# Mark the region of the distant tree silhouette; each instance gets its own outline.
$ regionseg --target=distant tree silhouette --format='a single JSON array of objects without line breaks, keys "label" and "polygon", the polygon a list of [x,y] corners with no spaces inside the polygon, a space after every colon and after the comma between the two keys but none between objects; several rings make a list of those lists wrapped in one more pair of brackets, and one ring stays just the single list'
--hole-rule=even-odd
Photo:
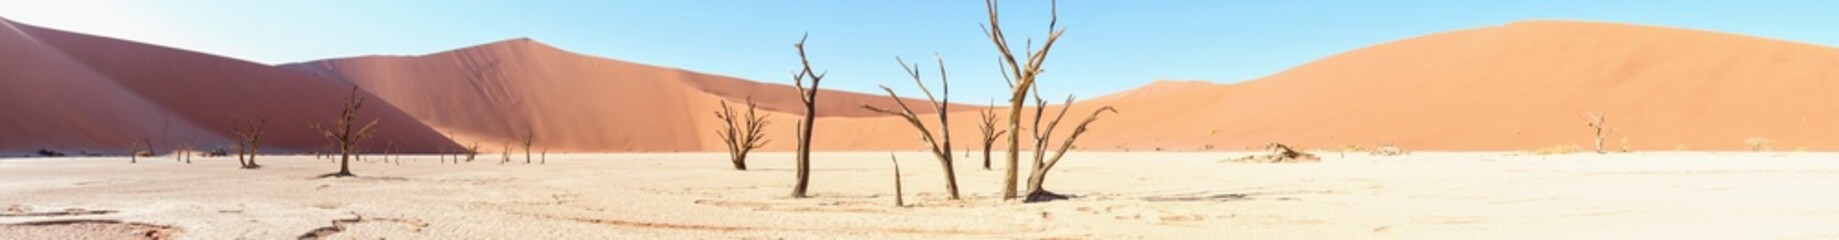
[{"label": "distant tree silhouette", "polygon": [[1612,129],[1607,129],[1604,124],[1606,118],[1606,113],[1585,112],[1583,117],[1586,122],[1586,125],[1594,130],[1594,140],[1595,151],[1600,154],[1604,154],[1608,153],[1604,149],[1605,139],[1609,133],[1615,131]]},{"label": "distant tree silhouette", "polygon": [[981,121],[979,126],[982,134],[981,142],[983,147],[982,149],[983,157],[983,169],[988,170],[992,169],[991,164],[991,149],[995,141],[1003,135],[1007,133],[1007,130],[998,130],[996,127],[996,117],[995,108],[993,103],[989,106],[979,111]]}]

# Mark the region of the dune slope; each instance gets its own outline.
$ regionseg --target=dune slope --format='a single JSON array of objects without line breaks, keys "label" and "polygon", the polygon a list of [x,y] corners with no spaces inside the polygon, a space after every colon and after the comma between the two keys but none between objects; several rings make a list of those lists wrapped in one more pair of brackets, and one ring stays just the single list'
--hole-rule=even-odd
[{"label": "dune slope", "polygon": [[[327,145],[321,134],[307,127],[309,123],[330,123],[342,108],[344,98],[350,94],[350,85],[286,69],[188,51],[38,27],[0,20],[0,48],[6,52],[0,58],[0,110],[9,116],[0,119],[0,152],[22,152],[42,148],[69,152],[124,153],[133,142],[151,142],[162,153],[179,146],[192,145],[199,149],[226,149],[234,137],[233,120],[267,119],[264,148],[276,152],[316,151]],[[363,145],[367,150],[428,151],[456,147],[449,140],[386,102],[372,100],[359,113],[359,119],[379,119],[378,133]],[[369,93],[358,94],[377,99]]]},{"label": "dune slope", "polygon": [[[1112,131],[1095,131],[1091,142],[1099,147],[1196,149],[1209,145],[1231,149],[1277,141],[1323,149],[1356,144],[1395,143],[1409,149],[1462,150],[1522,150],[1560,145],[1593,148],[1593,133],[1580,116],[1586,112],[1606,112],[1611,133],[1604,148],[1668,149],[1721,150],[1746,149],[1746,138],[1768,138],[1775,149],[1805,148],[1827,150],[1839,149],[1839,140],[1830,137],[1839,127],[1839,98],[1833,85],[1839,85],[1839,49],[1712,32],[1605,23],[1538,21],[1441,33],[1383,44],[1336,55],[1257,80],[1231,85],[1179,86],[1184,90],[1150,94],[1122,93],[1091,103],[1116,105],[1127,113],[1097,125]],[[1167,81],[1138,91],[1169,89]]]},{"label": "dune slope", "polygon": [[[521,152],[523,138],[532,138],[534,147],[562,151],[616,152],[713,151],[723,148],[713,134],[716,120],[712,114],[724,100],[739,107],[748,97],[758,101],[762,110],[775,115],[772,132],[781,139],[793,138],[793,124],[804,111],[793,86],[770,84],[575,54],[528,39],[515,39],[427,55],[399,57],[378,56],[325,60],[283,66],[330,78],[346,80],[365,87],[431,125],[454,134],[462,144],[480,143],[485,149],[497,149],[509,145]],[[825,90],[819,96],[819,115],[828,118],[880,117],[876,114],[858,107],[865,104],[893,108],[895,101],[884,96]],[[925,101],[908,99],[909,104],[923,106]],[[930,107],[914,111],[930,114]],[[841,131],[877,130],[873,129],[837,129]]]},{"label": "dune slope", "polygon": [[[1075,123],[1099,106],[1115,106],[1123,113],[1104,116],[1080,142],[1078,149],[1124,151],[1242,149],[1277,141],[1307,148],[1335,149],[1350,145],[1394,144],[1414,150],[1525,150],[1555,146],[1593,147],[1592,131],[1580,116],[1587,112],[1607,113],[1611,131],[1604,148],[1720,150],[1747,149],[1746,139],[1767,139],[1770,149],[1839,150],[1839,141],[1825,137],[1838,130],[1839,105],[1830,85],[1839,79],[1839,49],[1721,33],[1608,23],[1537,21],[1432,34],[1346,52],[1259,79],[1236,84],[1162,81],[1141,88],[1079,102],[1055,137],[1067,136]],[[324,60],[273,67],[191,52],[4,22],[7,32],[0,32],[0,77],[0,110],[19,117],[0,118],[0,151],[27,151],[38,148],[99,151],[122,150],[135,139],[152,138],[164,149],[185,141],[207,146],[226,144],[232,118],[269,117],[273,146],[307,151],[324,145],[324,141],[303,126],[331,119],[349,85],[362,86],[374,100],[364,117],[384,119],[384,131],[373,150],[394,142],[399,149],[435,150],[475,144],[490,152],[520,146],[527,137],[537,151],[570,152],[721,151],[712,114],[719,102],[757,99],[770,116],[768,151],[791,149],[801,109],[793,87],[575,54],[523,38],[421,56],[378,56]],[[825,90],[821,97],[815,149],[822,151],[915,150],[923,147],[903,120],[858,109],[864,104],[893,108],[895,100],[878,95]],[[975,146],[977,106],[953,105],[954,150]],[[1061,80],[1047,74],[1041,83],[1056,86]],[[908,99],[923,114],[932,114],[920,101]],[[1062,108],[1050,105],[1049,117]]]}]

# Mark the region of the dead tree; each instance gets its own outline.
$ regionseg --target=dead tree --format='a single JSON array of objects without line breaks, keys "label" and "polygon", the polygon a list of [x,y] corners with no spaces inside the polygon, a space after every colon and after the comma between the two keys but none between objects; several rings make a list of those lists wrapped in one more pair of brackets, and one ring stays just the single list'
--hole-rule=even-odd
[{"label": "dead tree", "polygon": [[547,159],[546,154],[547,156],[547,151],[548,147],[546,146],[542,151],[540,155],[541,159],[541,162],[538,164],[542,164],[546,165]]},{"label": "dead tree", "polygon": [[1600,154],[1606,154],[1606,152],[1603,148],[1608,133],[1615,131],[1612,129],[1607,129],[1604,125],[1606,114],[1602,113],[1587,112],[1582,116],[1586,122],[1586,125],[1594,130],[1594,135],[1595,139],[1594,144],[1596,152]]},{"label": "dead tree", "polygon": [[130,141],[127,144],[127,163],[140,163],[140,143],[136,143],[136,141]]},{"label": "dead tree", "polygon": [[[1070,109],[1075,98],[1069,95],[1055,119],[1045,127],[1041,125],[1048,102],[1041,98],[1037,91],[1035,95],[1036,109],[1036,114],[1033,121],[1032,136],[1034,143],[1033,148],[1034,152],[1030,170],[1037,171],[1044,165],[1044,161],[1049,149],[1051,148],[1050,143],[1054,130],[1057,129],[1058,124],[1065,116]],[[1028,185],[1033,186],[1033,180],[1031,177]]]},{"label": "dead tree", "polygon": [[1750,151],[1755,152],[1769,150],[1769,140],[1765,138],[1757,137],[1751,137],[1744,140],[1745,144],[1749,147]]},{"label": "dead tree", "polygon": [[[467,149],[465,153],[466,157],[466,162],[471,162],[475,160],[476,156],[480,153],[478,150],[478,141],[474,141],[471,145],[467,147]],[[458,160],[456,159],[455,163],[457,164]]]},{"label": "dead tree", "polygon": [[[131,164],[137,163],[139,157],[148,157],[152,156],[152,145],[149,138],[143,137],[141,143],[130,143],[130,151],[129,153],[131,161]],[[144,149],[140,148],[143,146],[147,147]]]},{"label": "dead tree", "polygon": [[320,176],[323,177],[356,177],[349,170],[349,164],[352,156],[357,153],[358,142],[368,137],[375,131],[375,127],[379,121],[374,119],[360,126],[355,126],[357,112],[363,104],[364,98],[359,95],[359,87],[353,86],[349,98],[339,116],[335,121],[334,126],[329,128],[320,124],[312,124],[311,127],[319,131],[340,150],[340,168],[338,172]]},{"label": "dead tree", "polygon": [[523,144],[526,156],[526,160],[525,164],[532,164],[531,151],[531,147],[533,143],[534,139],[534,130],[529,130],[523,140]]},{"label": "dead tree", "polygon": [[[819,91],[819,85],[826,74],[813,71],[804,47],[809,35],[805,35],[799,42],[794,45],[799,55],[801,66],[800,70],[793,74],[795,86],[800,93],[800,97],[805,109],[803,120],[798,122],[798,140],[796,156],[796,182],[791,194],[795,198],[806,198],[810,174],[810,156],[813,126],[817,115],[815,104],[816,98]],[[810,87],[804,86],[809,79]]]},{"label": "dead tree", "polygon": [[450,152],[448,150],[445,146],[442,146],[438,151],[438,159],[437,159],[440,164],[446,164],[447,157]]},{"label": "dead tree", "polygon": [[504,142],[501,151],[502,158],[499,164],[501,165],[509,163],[511,159],[510,156],[514,150],[509,142]]},{"label": "dead tree", "polygon": [[996,120],[997,116],[995,112],[994,104],[992,102],[991,107],[987,107],[979,111],[981,121],[980,128],[982,135],[981,141],[983,146],[982,150],[983,156],[983,170],[991,170],[991,149],[995,141],[1003,135],[1007,133],[1007,130],[1000,130],[996,129]]},{"label": "dead tree", "polygon": [[[1067,197],[1043,189],[1046,174],[1061,161],[1063,156],[1074,146],[1077,138],[1087,131],[1089,124],[1093,123],[1101,113],[1108,112],[1118,113],[1116,109],[1110,106],[1105,106],[1093,111],[1085,120],[1075,127],[1072,133],[1066,137],[1052,156],[1034,168],[1029,177],[1027,195],[1023,202],[1040,202],[1064,199]],[[1065,112],[1071,109],[1072,98],[1069,97],[1068,104],[1063,107],[1062,112],[1059,116],[1063,117]],[[1057,125],[1061,118],[1057,117],[1049,126]],[[1051,136],[1050,132],[1047,137],[1042,138],[1044,142]],[[1039,144],[1042,148],[1049,147],[1045,144]],[[1047,131],[1052,132],[1051,126]]]},{"label": "dead tree", "polygon": [[897,61],[924,93],[939,118],[940,138],[935,138],[932,133],[912,110],[892,89],[884,85],[880,87],[901,107],[900,111],[896,111],[875,107],[871,105],[863,105],[862,108],[881,113],[899,116],[903,118],[919,132],[920,138],[927,146],[928,150],[939,160],[943,167],[947,191],[953,200],[959,199],[959,193],[955,179],[955,173],[952,153],[951,155],[948,114],[949,94],[949,84],[947,80],[942,58],[939,58],[943,100],[935,97],[924,84],[917,64],[910,67],[900,58],[896,57]]},{"label": "dead tree", "polygon": [[139,161],[137,161],[139,153],[139,147],[138,143],[130,143],[129,145],[130,151],[127,153],[130,157],[130,164],[135,164]]},{"label": "dead tree", "polygon": [[255,160],[260,148],[259,142],[265,125],[266,119],[261,119],[251,124],[247,125],[239,121],[233,121],[233,133],[238,136],[238,141],[235,146],[240,168],[245,169],[256,169],[261,167]]},{"label": "dead tree", "polygon": [[999,22],[998,5],[995,0],[985,0],[989,24],[983,27],[987,37],[992,41],[1000,55],[999,62],[1002,66],[1006,82],[1010,87],[1008,130],[1009,134],[1007,159],[1009,168],[1005,174],[1002,194],[1004,199],[1012,199],[1016,197],[1016,188],[1018,177],[1020,144],[1019,129],[1022,110],[1030,92],[1033,87],[1051,48],[1066,29],[1057,27],[1057,1],[1051,2],[1047,38],[1040,49],[1026,49],[1024,53],[1026,58],[1019,61],[1013,52]]},{"label": "dead tree", "polygon": [[383,163],[390,163],[394,158],[395,164],[400,165],[400,158],[396,154],[396,150],[394,146],[393,140],[386,140],[386,146],[383,158]]},{"label": "dead tree", "polygon": [[894,173],[893,174],[895,190],[895,205],[898,207],[904,207],[904,195],[902,191],[901,175],[897,159],[893,153],[890,153],[890,160],[892,163]]},{"label": "dead tree", "polygon": [[[449,154],[453,154],[453,159],[457,164],[458,160],[459,153],[450,151],[443,145],[440,152],[440,163],[444,164],[447,163],[447,158]],[[451,130],[446,135],[447,139],[454,139]],[[459,144],[456,141],[455,144]]]},{"label": "dead tree", "polygon": [[722,129],[717,130],[717,134],[723,141],[727,147],[734,170],[747,170],[745,161],[748,154],[753,150],[762,146],[771,141],[764,138],[764,127],[768,122],[765,118],[771,114],[757,114],[757,104],[750,96],[747,100],[747,110],[744,116],[740,115],[724,101],[719,102],[722,110],[714,113],[723,123]]},{"label": "dead tree", "polygon": [[188,164],[192,163],[190,158],[190,154],[194,148],[194,144],[187,142],[182,142],[176,145],[173,152],[176,162],[182,162]]}]

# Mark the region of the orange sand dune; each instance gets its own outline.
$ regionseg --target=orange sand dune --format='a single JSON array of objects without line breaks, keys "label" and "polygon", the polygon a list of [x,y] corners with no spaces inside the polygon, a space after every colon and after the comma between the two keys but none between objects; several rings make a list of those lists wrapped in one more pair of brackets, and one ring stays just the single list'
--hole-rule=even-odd
[{"label": "orange sand dune", "polygon": [[[1198,82],[1159,81],[1140,88],[1078,102],[1055,136],[1067,136],[1074,124],[1099,106],[1116,106],[1123,114],[1105,115],[1079,143],[1079,149],[1107,151],[1151,151],[1238,150],[1279,142],[1311,148],[1336,149],[1350,145],[1372,146],[1387,143],[1414,150],[1529,150],[1560,145],[1590,148],[1594,138],[1581,116],[1585,111],[1607,112],[1612,131],[1605,144],[1607,149],[1621,149],[1625,138],[1629,148],[1641,150],[1743,150],[1750,137],[1768,139],[1773,149],[1839,150],[1839,139],[1829,137],[1839,129],[1839,119],[1839,97],[1828,86],[1839,81],[1839,49],[1719,33],[1606,23],[1540,21],[1450,32],[1402,40],[1340,54],[1257,80],[1227,85]],[[896,118],[820,119],[818,149],[865,150],[922,149],[913,132]],[[976,117],[971,111],[953,115],[956,150],[974,142]],[[1050,74],[1040,81],[1051,86],[1062,80]],[[1065,96],[1048,96],[1056,104]]]},{"label": "orange sand dune", "polygon": [[[1196,86],[1192,83],[1161,82],[1137,91],[1122,93],[1086,105],[1112,104],[1126,113],[1095,125],[1108,131],[1094,131],[1088,144],[1099,149],[1124,146],[1140,150],[1157,147],[1185,150],[1211,145],[1230,149],[1276,141],[1312,147],[1331,148],[1351,144],[1396,143],[1407,149],[1465,150],[1524,150],[1565,144],[1590,148],[1594,137],[1579,115],[1589,111],[1606,112],[1613,131],[1605,148],[1618,149],[1624,140],[1635,149],[1735,150],[1748,148],[1743,141],[1752,137],[1766,138],[1777,151],[1803,147],[1819,150],[1839,150],[1839,97],[1839,50],[1827,47],[1708,32],[1604,23],[1539,21],[1442,33],[1382,44],[1333,56],[1264,78],[1233,85]],[[1185,91],[1163,91],[1177,85]]]},{"label": "orange sand dune", "polygon": [[[132,143],[147,137],[160,153],[189,142],[201,149],[221,149],[233,142],[232,119],[267,118],[265,149],[277,152],[313,151],[327,145],[322,135],[308,128],[308,123],[329,123],[338,113],[351,85],[289,70],[199,53],[37,27],[0,20],[0,88],[0,145],[0,152],[24,152],[42,148],[69,152],[124,153]],[[370,101],[360,112],[360,119],[381,119],[380,131],[363,147],[378,150],[393,147],[400,151],[433,151],[454,146],[451,141],[384,101]]]},{"label": "orange sand dune", "polygon": [[[423,56],[403,57],[361,57],[284,65],[335,79],[343,79],[361,85],[434,127],[454,133],[462,144],[478,143],[485,149],[497,149],[509,144],[521,149],[521,138],[534,134],[534,146],[555,151],[711,151],[723,148],[713,134],[716,121],[712,114],[723,99],[738,105],[750,96],[775,117],[772,133],[784,133],[779,139],[791,139],[796,116],[804,111],[793,86],[761,83],[731,78],[575,54],[528,39],[515,39]],[[843,118],[881,116],[858,107],[865,104],[894,108],[894,101],[884,96],[824,90],[818,97],[820,116]],[[909,104],[924,106],[924,100],[909,100]],[[875,129],[837,129],[841,131],[879,130]],[[914,111],[931,113],[930,107]]]},{"label": "orange sand dune", "polygon": [[[1839,49],[1719,33],[1617,24],[1541,21],[1433,34],[1346,52],[1267,77],[1237,84],[1161,81],[1141,88],[1079,102],[1057,134],[1063,136],[1095,107],[1110,105],[1123,111],[1099,121],[1078,147],[1089,150],[1167,151],[1244,148],[1277,141],[1312,149],[1390,143],[1413,150],[1523,150],[1560,145],[1589,147],[1592,137],[1579,116],[1588,110],[1609,113],[1609,148],[1721,150],[1745,149],[1745,139],[1764,138],[1776,149],[1839,150],[1839,140],[1827,140],[1839,127],[1839,103],[1827,87],[1839,77]],[[366,113],[386,120],[385,135],[402,147],[425,150],[475,143],[490,152],[534,134],[536,148],[559,152],[721,151],[712,112],[721,100],[757,99],[772,116],[767,150],[790,150],[800,107],[792,87],[574,54],[523,38],[423,56],[334,59],[272,67],[184,51],[7,23],[0,45],[8,53],[0,66],[0,112],[0,152],[44,148],[96,151],[122,149],[130,141],[166,130],[166,140],[223,144],[231,117],[268,116],[276,145],[309,150],[325,143],[303,125],[331,118],[346,84],[355,83],[378,97]],[[892,107],[893,100],[878,95],[828,91],[822,94],[815,149],[822,151],[914,150],[923,147],[903,120],[857,109],[862,104]],[[955,105],[951,132],[958,137],[954,150],[976,144],[976,106]],[[1061,79],[1049,74],[1042,83],[1055,86]],[[914,101],[920,112],[931,110]]]}]

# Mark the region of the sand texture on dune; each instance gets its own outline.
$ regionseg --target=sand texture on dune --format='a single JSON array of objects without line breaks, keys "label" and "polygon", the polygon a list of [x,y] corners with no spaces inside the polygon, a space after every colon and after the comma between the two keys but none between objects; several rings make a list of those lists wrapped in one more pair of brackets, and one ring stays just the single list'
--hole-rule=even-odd
[{"label": "sand texture on dune", "polygon": [[[126,153],[131,145],[148,137],[160,153],[188,143],[203,149],[216,149],[233,143],[233,121],[266,118],[268,127],[262,143],[272,151],[314,151],[326,145],[321,134],[307,127],[309,123],[330,123],[338,113],[350,91],[350,84],[318,78],[306,73],[188,51],[36,27],[0,20],[0,70],[0,113],[0,152],[23,152],[42,148],[68,152]],[[442,135],[384,101],[371,100],[359,112],[360,119],[378,119],[380,131],[364,147],[370,149],[386,149],[391,141],[399,151],[428,151],[455,146]],[[370,93],[360,93],[374,100]]]},{"label": "sand texture on dune", "polygon": [[[1839,142],[1822,137],[1839,129],[1816,123],[1839,122],[1838,100],[1827,84],[1839,81],[1839,49],[1720,33],[1607,23],[1535,21],[1433,34],[1346,52],[1253,81],[1231,85],[1167,81],[1078,103],[1067,121],[1076,121],[1100,105],[1117,106],[1123,113],[1098,122],[1080,146],[1087,149],[1144,151],[1165,150],[1243,149],[1277,141],[1314,149],[1392,143],[1410,149],[1461,150],[1524,150],[1561,145],[1588,146],[1592,139],[1580,116],[1586,112],[1606,112],[1612,129],[1608,147],[1643,149],[1733,150],[1746,148],[1745,139],[1768,138],[1776,148],[1839,149]],[[487,142],[515,139],[523,125],[537,126],[538,139],[565,149],[628,151],[711,151],[721,149],[716,138],[705,136],[714,121],[707,113],[716,99],[761,98],[778,116],[768,130],[772,139],[792,139],[798,102],[788,87],[639,65],[572,54],[524,39],[420,57],[340,59],[295,66],[371,86],[433,125],[470,132]],[[829,94],[817,130],[819,150],[892,150],[920,148],[911,131],[900,118],[870,115],[854,108],[867,96]],[[492,61],[508,69],[479,84],[419,84],[462,80],[463,67]],[[974,112],[957,112],[951,131],[960,137],[958,149],[972,144],[976,119]],[[471,99],[455,103],[521,114],[502,114],[440,104],[447,99]],[[1043,84],[1055,84],[1056,76],[1048,74]],[[777,144],[767,149],[791,149],[791,145]],[[1047,96],[1056,106],[1064,96]],[[637,105],[635,99],[657,100]]]},{"label": "sand texture on dune", "polygon": [[[774,114],[771,132],[791,139],[795,123],[804,110],[794,86],[760,83],[739,79],[576,54],[528,39],[516,39],[421,56],[397,57],[362,57],[283,65],[334,79],[343,79],[365,87],[438,129],[454,132],[462,144],[477,141],[491,147],[503,142],[521,143],[522,139],[534,133],[534,143],[560,151],[622,152],[714,151],[723,148],[712,133],[717,121],[711,113],[725,100],[740,108],[749,97],[758,102],[764,114]],[[860,108],[864,104],[896,109],[891,97],[825,90],[819,94],[819,116],[844,118],[877,117],[882,115]],[[894,129],[849,129],[823,128],[828,131],[877,131]],[[906,99],[909,105],[926,106],[925,100]],[[931,108],[915,109],[918,113],[931,113]]]},{"label": "sand texture on dune", "polygon": [[[360,178],[320,179],[312,176],[332,171],[336,165],[310,157],[267,157],[261,170],[238,170],[231,158],[203,158],[192,165],[156,160],[131,165],[118,158],[64,159],[12,159],[0,161],[0,174],[14,180],[0,182],[0,207],[21,210],[0,212],[0,239],[71,229],[18,224],[52,221],[97,220],[123,223],[86,226],[98,234],[137,233],[154,226],[183,239],[269,239],[319,236],[334,239],[425,239],[806,238],[1341,239],[1359,238],[1616,239],[1732,239],[1829,238],[1839,235],[1839,187],[1839,166],[1829,153],[1649,153],[1604,155],[1517,156],[1501,153],[1422,153],[1399,157],[1340,156],[1330,152],[1320,164],[1245,164],[1220,162],[1246,153],[1083,153],[1071,155],[1050,177],[1047,188],[1080,197],[1041,205],[996,201],[1000,171],[984,171],[961,160],[958,170],[965,201],[946,200],[935,162],[925,153],[899,153],[908,207],[894,207],[890,164],[886,153],[828,153],[816,155],[811,199],[787,199],[792,177],[790,154],[773,153],[756,156],[751,171],[731,171],[720,154],[550,155],[546,165],[498,164],[496,158],[454,165],[430,156],[406,157],[400,165],[369,160],[352,166]],[[75,207],[83,214],[27,214],[68,212]]]},{"label": "sand texture on dune", "polygon": [[[1839,129],[1824,122],[1839,122],[1839,95],[1830,94],[1829,83],[1839,82],[1839,49],[1711,32],[1603,23],[1539,21],[1434,34],[1349,51],[1263,78],[1236,84],[1166,81],[1077,103],[1060,134],[1099,106],[1115,106],[1122,112],[1097,121],[1077,147],[1088,150],[1147,151],[1241,150],[1277,141],[1309,149],[1336,149],[1351,145],[1393,144],[1415,150],[1527,150],[1556,146],[1590,147],[1592,135],[1579,115],[1595,111],[1609,115],[1607,148],[1719,150],[1745,149],[1748,138],[1766,139],[1774,149],[1836,150],[1839,142],[1826,137]],[[724,149],[714,133],[717,102],[756,98],[771,115],[766,151],[791,150],[800,109],[792,87],[580,55],[522,38],[422,56],[335,59],[274,67],[156,46],[7,23],[0,47],[8,50],[1,69],[0,110],[10,114],[0,121],[0,153],[46,148],[63,151],[122,152],[135,140],[152,135],[161,150],[185,141],[216,147],[226,144],[232,118],[270,118],[270,150],[311,151],[326,145],[304,125],[333,118],[348,83],[363,86],[373,98],[363,117],[383,119],[383,131],[365,147],[376,151],[394,143],[400,151],[435,151],[475,143],[488,152],[533,138],[533,148],[559,152],[704,152]],[[877,151],[922,149],[913,130],[900,118],[874,115],[858,108],[862,103],[892,108],[893,100],[878,95],[828,91],[822,94],[814,149],[821,151]],[[976,145],[976,106],[953,106],[954,150]],[[1062,96],[1050,96],[1049,117],[1057,114]],[[1061,81],[1049,73],[1042,84]],[[923,114],[931,109],[909,100]]]},{"label": "sand texture on dune", "polygon": [[1232,149],[1274,141],[1309,147],[1332,148],[1352,144],[1394,143],[1409,149],[1470,150],[1526,150],[1557,145],[1590,145],[1592,134],[1580,115],[1588,111],[1607,112],[1609,127],[1614,128],[1607,147],[1619,148],[1623,138],[1634,149],[1746,149],[1745,140],[1754,137],[1769,139],[1776,149],[1839,150],[1839,142],[1830,136],[1838,131],[1839,109],[1839,53],[1835,48],[1718,33],[1605,23],[1539,21],[1433,34],[1346,52],[1253,81],[1229,85],[1183,82],[1161,82],[1086,105],[1112,104],[1127,112],[1094,125],[1109,131],[1094,131],[1086,143],[1095,147],[1135,146],[1136,151],[1155,146],[1191,150],[1206,144]]}]

